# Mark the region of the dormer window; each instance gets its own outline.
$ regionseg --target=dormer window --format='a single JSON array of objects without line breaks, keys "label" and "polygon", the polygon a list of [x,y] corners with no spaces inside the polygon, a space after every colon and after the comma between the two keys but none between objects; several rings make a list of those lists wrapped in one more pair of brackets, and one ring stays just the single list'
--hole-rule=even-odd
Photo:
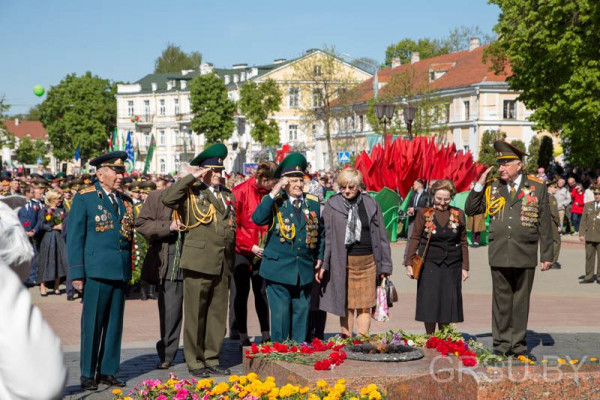
[{"label": "dormer window", "polygon": [[434,63],[430,65],[429,74],[429,82],[432,82],[439,79],[443,76],[452,68],[457,64],[453,62],[449,63]]}]

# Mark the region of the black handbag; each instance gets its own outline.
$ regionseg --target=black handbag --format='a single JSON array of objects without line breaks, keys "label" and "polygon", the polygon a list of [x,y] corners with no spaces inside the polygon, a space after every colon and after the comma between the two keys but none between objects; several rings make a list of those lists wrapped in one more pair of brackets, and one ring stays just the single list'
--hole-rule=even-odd
[{"label": "black handbag", "polygon": [[385,285],[388,307],[393,307],[393,303],[398,301],[398,294],[396,289],[393,283],[389,277],[386,277]]}]

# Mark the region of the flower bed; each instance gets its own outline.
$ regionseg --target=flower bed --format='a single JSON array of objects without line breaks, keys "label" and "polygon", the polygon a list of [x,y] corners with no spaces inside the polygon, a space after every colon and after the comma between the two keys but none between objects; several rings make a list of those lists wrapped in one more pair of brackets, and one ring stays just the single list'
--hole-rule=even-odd
[{"label": "flower bed", "polygon": [[278,388],[273,377],[268,377],[262,382],[254,372],[244,376],[230,376],[228,382],[217,383],[212,379],[204,379],[197,381],[193,379],[178,380],[176,376],[171,374],[170,379],[164,383],[160,379],[152,380],[145,380],[134,388],[128,396],[123,396],[122,390],[118,389],[111,390],[117,400],[213,400],[269,400],[273,399],[306,400],[378,400],[387,398],[376,385],[372,384],[362,388],[358,393],[346,390],[344,378],[339,380],[332,387],[324,380],[317,381],[314,387],[304,387],[288,384]]}]

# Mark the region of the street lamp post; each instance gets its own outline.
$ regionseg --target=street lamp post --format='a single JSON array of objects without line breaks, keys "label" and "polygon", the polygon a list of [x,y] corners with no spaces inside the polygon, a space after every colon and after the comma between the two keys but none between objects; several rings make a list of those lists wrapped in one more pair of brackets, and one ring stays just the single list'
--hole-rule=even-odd
[{"label": "street lamp post", "polygon": [[404,119],[407,126],[408,133],[409,137],[409,141],[413,139],[412,134],[412,124],[414,120],[417,108],[409,104],[407,104],[404,108],[403,110],[404,114]]},{"label": "street lamp post", "polygon": [[375,109],[376,115],[378,119],[384,126],[384,130],[383,134],[384,138],[384,142],[385,144],[385,139],[387,135],[387,126],[388,122],[391,122],[394,114],[395,108],[394,104],[379,103],[375,105]]}]

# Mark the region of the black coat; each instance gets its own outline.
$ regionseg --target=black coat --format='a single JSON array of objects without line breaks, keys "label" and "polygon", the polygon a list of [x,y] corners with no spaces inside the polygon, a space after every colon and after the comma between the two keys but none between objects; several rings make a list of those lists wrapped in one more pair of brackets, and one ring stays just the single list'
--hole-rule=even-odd
[{"label": "black coat", "polygon": [[413,215],[409,217],[409,222],[414,221],[418,209],[426,208],[433,205],[433,200],[431,195],[428,190],[424,189],[421,193],[420,197],[415,205],[415,197],[418,194],[415,192],[412,193],[408,203],[408,207],[414,207],[415,211]]}]

